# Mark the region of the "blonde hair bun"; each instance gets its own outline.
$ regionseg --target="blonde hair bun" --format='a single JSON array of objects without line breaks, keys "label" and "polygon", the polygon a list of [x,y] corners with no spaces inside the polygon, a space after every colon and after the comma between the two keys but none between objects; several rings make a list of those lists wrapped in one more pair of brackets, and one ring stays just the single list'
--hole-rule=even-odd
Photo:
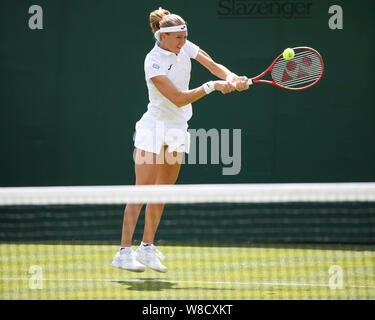
[{"label": "blonde hair bun", "polygon": [[169,11],[160,7],[159,8],[159,9],[152,11],[149,16],[150,24],[153,34],[157,31],[162,27],[167,27],[181,25],[186,24],[186,22],[179,16],[175,14],[173,14]]}]

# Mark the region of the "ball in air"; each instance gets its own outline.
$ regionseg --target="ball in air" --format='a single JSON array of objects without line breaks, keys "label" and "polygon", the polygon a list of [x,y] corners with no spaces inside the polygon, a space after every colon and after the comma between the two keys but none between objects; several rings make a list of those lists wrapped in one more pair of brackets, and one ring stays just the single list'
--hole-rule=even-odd
[{"label": "ball in air", "polygon": [[289,60],[293,58],[295,54],[293,49],[289,48],[288,48],[284,50],[283,55],[283,56],[285,60]]}]

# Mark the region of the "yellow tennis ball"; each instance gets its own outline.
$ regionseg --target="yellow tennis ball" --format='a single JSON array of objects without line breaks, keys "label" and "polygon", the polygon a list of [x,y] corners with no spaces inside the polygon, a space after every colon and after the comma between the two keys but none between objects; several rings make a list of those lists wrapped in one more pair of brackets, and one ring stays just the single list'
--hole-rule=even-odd
[{"label": "yellow tennis ball", "polygon": [[295,54],[293,49],[289,48],[288,48],[284,50],[283,55],[283,56],[285,60],[289,60],[293,58]]}]

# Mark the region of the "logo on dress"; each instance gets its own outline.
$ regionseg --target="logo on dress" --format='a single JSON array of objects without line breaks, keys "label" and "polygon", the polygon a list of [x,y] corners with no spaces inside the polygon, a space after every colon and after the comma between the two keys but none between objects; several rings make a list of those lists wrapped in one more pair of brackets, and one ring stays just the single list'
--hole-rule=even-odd
[{"label": "logo on dress", "polygon": [[152,67],[156,69],[159,69],[161,67],[157,64],[153,64]]},{"label": "logo on dress", "polygon": [[173,65],[172,63],[168,69],[169,71]]}]

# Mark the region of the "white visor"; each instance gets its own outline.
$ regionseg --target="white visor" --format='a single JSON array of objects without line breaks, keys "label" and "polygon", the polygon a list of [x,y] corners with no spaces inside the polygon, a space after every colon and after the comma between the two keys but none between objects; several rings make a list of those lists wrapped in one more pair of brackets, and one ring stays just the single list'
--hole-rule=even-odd
[{"label": "white visor", "polygon": [[187,26],[185,25],[177,25],[179,26],[163,27],[159,29],[159,30],[154,33],[155,38],[159,41],[160,41],[160,33],[177,32],[183,31],[187,31]]}]

